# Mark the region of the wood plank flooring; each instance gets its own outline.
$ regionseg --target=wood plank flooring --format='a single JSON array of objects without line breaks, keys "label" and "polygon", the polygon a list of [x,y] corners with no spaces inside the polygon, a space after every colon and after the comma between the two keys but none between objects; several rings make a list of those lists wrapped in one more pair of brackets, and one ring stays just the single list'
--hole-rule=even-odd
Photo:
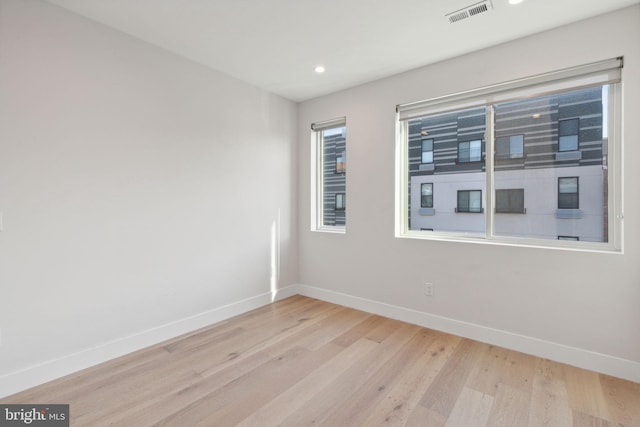
[{"label": "wood plank flooring", "polygon": [[629,382],[497,347],[301,296],[295,296],[192,333],[105,363],[0,400],[0,403],[69,403],[73,426],[289,426],[511,426],[640,426],[640,384]]}]

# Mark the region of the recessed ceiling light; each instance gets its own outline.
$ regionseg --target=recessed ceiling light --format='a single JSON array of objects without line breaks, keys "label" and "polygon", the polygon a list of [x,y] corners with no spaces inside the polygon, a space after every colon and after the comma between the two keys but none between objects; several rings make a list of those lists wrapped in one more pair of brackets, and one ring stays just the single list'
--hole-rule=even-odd
[{"label": "recessed ceiling light", "polygon": [[509,0],[509,4],[513,5],[521,3],[524,0]]},{"label": "recessed ceiling light", "polygon": [[317,65],[319,66],[316,66],[314,70],[315,70],[316,73],[320,74],[325,72],[325,67],[321,65]]}]

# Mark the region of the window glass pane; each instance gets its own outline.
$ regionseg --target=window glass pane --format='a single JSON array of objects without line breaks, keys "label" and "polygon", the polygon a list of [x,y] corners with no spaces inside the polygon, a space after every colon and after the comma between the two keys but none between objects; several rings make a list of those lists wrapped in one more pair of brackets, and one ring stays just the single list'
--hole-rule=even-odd
[{"label": "window glass pane", "polygon": [[577,135],[579,130],[579,118],[563,120],[559,121],[559,136]]},{"label": "window glass pane", "polygon": [[574,151],[578,149],[578,136],[576,135],[572,135],[568,136],[560,136],[559,141],[559,151]]},{"label": "window glass pane", "polygon": [[459,162],[469,162],[470,160],[470,146],[469,142],[460,142],[458,146],[458,158]]},{"label": "window glass pane", "polygon": [[322,130],[322,173],[323,213],[322,224],[326,226],[344,226],[346,223],[346,215],[344,203],[344,196],[346,188],[346,178],[344,173],[346,144],[346,126]]},{"label": "window glass pane", "polygon": [[481,192],[479,191],[470,191],[469,194],[469,211],[472,212],[480,212],[481,210],[482,205],[481,200]]},{"label": "window glass pane", "polygon": [[476,140],[474,141],[470,141],[469,146],[469,157],[470,161],[480,161],[481,157],[481,142],[480,140]]},{"label": "window glass pane", "polygon": [[496,159],[506,159],[510,158],[511,146],[510,137],[504,137],[500,138],[497,138],[496,143]]},{"label": "window glass pane", "polygon": [[524,153],[524,135],[512,135],[509,140],[509,158],[522,158]]},{"label": "window glass pane", "polygon": [[[522,208],[527,210],[521,215],[508,215],[496,214],[493,219],[494,235],[541,239],[557,240],[559,236],[578,236],[580,241],[606,242],[608,238],[607,144],[608,138],[603,123],[608,109],[607,86],[566,91],[549,95],[501,103],[493,105],[496,146],[494,166],[494,186],[496,190],[495,213],[515,213],[520,204],[512,190],[508,193],[501,193],[501,189],[522,189]],[[510,157],[517,151],[512,144],[514,134],[522,136],[522,152],[528,154],[520,160],[504,159],[500,151],[500,142],[509,137]],[[581,140],[578,146],[578,133]]]},{"label": "window glass pane", "polygon": [[[449,232],[469,234],[484,234],[486,227],[483,193],[486,183],[483,156],[484,144],[483,140],[486,128],[486,107],[481,107],[409,119],[407,123],[408,151],[408,181],[409,187],[408,226],[409,230],[436,230],[440,232]],[[429,170],[421,168],[423,149],[423,132],[427,132],[432,143],[434,168]],[[434,207],[433,188],[437,188],[437,204],[435,212],[424,213],[421,208]],[[466,212],[478,212],[474,215],[457,214],[460,209]],[[422,186],[429,183],[433,186]]]},{"label": "window glass pane", "polygon": [[338,153],[336,159],[336,173],[345,173],[346,171],[346,156],[344,150],[342,153]]},{"label": "window glass pane", "polygon": [[562,193],[577,193],[578,189],[578,178],[576,177],[573,177],[569,178],[559,178],[559,192]]}]

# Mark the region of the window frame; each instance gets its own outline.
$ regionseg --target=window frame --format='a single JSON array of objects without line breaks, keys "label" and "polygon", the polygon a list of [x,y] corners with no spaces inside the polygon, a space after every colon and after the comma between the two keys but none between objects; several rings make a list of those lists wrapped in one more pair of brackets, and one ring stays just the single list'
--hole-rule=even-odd
[{"label": "window frame", "polygon": [[[456,205],[455,213],[467,213],[480,214],[484,213],[484,208],[482,204],[482,189],[474,189],[470,190],[457,190]],[[471,210],[471,193],[479,193],[480,206],[478,210]],[[461,193],[465,193],[468,195],[468,199],[467,203],[469,206],[468,210],[460,210],[460,197]]]},{"label": "window frame", "polygon": [[[579,151],[580,147],[580,117],[573,117],[571,118],[567,118],[558,120],[558,152],[564,152]],[[573,121],[577,121],[577,132],[565,135],[561,134],[562,123],[572,122]],[[566,149],[562,149],[562,145],[561,141],[563,137],[574,136],[575,134],[575,148]]]},{"label": "window frame", "polygon": [[[495,144],[496,148],[495,153],[496,151],[496,160],[500,161],[513,160],[524,159],[525,155],[524,154],[524,134],[515,134],[511,135],[505,136],[497,138]],[[515,156],[513,155],[514,153],[512,149],[513,144],[512,137],[522,137],[520,142],[522,149],[519,153],[521,155]],[[499,149],[499,144],[501,139],[507,139],[508,145],[508,151],[507,155],[498,155]]]},{"label": "window frame", "polygon": [[[335,210],[338,211],[345,211],[346,209],[346,193],[342,192],[343,193],[335,193],[334,198],[335,206]],[[339,202],[340,199],[340,204]]]},{"label": "window frame", "polygon": [[[483,153],[484,139],[474,139],[472,140],[459,141],[457,145],[457,163],[477,163],[482,162],[483,157]],[[479,159],[471,159],[471,154],[472,150],[471,145],[472,142],[479,142],[480,145],[479,150]],[[461,144],[469,144],[469,148],[468,150],[469,156],[469,160],[462,160],[460,155],[461,151]]]},{"label": "window frame", "polygon": [[[431,210],[434,206],[434,194],[433,183],[421,183],[420,190],[420,197],[421,195],[420,206],[422,208],[431,208]],[[430,193],[431,200],[430,204],[426,205],[423,202],[423,197],[425,197],[423,193],[423,189],[425,185],[427,185],[431,187],[431,195]]]},{"label": "window frame", "polygon": [[[496,214],[526,214],[524,188],[509,188],[507,189],[495,189],[495,208],[494,210]],[[498,194],[504,194],[504,192],[511,192],[514,191],[522,191],[522,209],[512,209],[509,202],[508,204],[510,209],[505,210],[499,209],[498,202]]]},{"label": "window frame", "polygon": [[[579,176],[564,176],[562,177],[558,177],[557,182],[558,187],[557,188],[557,209],[561,210],[564,209],[573,209],[575,210],[580,209],[580,187]],[[570,179],[575,179],[576,185],[575,183],[576,191],[574,192],[561,192],[561,180],[567,180]],[[567,207],[561,207],[561,194],[575,194],[575,206]]]},{"label": "window frame", "polygon": [[[422,139],[421,142],[421,164],[433,164],[434,162],[434,139],[432,138],[428,138],[426,139]],[[427,153],[431,153],[431,161],[429,162],[425,162],[424,159],[424,154]],[[424,150],[424,143],[428,141],[431,141],[431,149],[429,150]]]},{"label": "window frame", "polygon": [[[324,181],[325,183],[324,168],[324,131],[345,127],[345,133],[347,125],[346,117],[339,117],[339,118],[318,122],[311,123],[310,150],[310,169],[311,173],[310,186],[310,219],[311,231],[346,234],[346,216],[345,219],[345,225],[324,225],[325,215],[324,209],[325,201]],[[345,191],[343,193],[346,202],[346,195],[347,191],[346,182],[346,162],[345,163],[345,172],[337,172],[337,156],[336,158],[333,173],[345,176]],[[338,212],[346,212],[346,203],[345,204],[345,209],[333,209]],[[347,148],[345,143],[344,157],[346,161],[346,155]],[[334,204],[336,200],[334,195]]]},{"label": "window frame", "polygon": [[[396,109],[396,148],[395,237],[428,240],[437,240],[512,246],[613,253],[623,253],[623,238],[622,151],[623,147],[622,132],[622,99],[623,57],[611,59],[537,75],[430,99],[398,105]],[[548,95],[591,87],[607,86],[602,95],[608,96],[608,114],[603,115],[603,126],[608,128],[607,163],[608,175],[606,191],[607,195],[607,242],[571,241],[498,235],[494,233],[495,210],[495,183],[494,176],[496,160],[493,155],[496,144],[493,105],[528,98]],[[483,106],[487,111],[486,135],[483,141],[486,182],[485,203],[486,230],[481,235],[459,232],[437,231],[426,233],[409,229],[409,182],[408,123],[410,119],[458,111]],[[523,156],[526,149],[523,145]]]},{"label": "window frame", "polygon": [[[336,153],[335,164],[335,169],[334,169],[336,174],[346,174],[346,150],[343,150],[339,157]],[[339,165],[343,165],[340,168]],[[341,159],[341,161],[338,160]]]}]

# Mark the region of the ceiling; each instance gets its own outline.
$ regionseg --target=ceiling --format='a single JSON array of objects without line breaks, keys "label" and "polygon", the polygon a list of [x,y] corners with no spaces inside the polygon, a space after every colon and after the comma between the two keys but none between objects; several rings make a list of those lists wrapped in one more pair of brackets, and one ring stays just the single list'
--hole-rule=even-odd
[{"label": "ceiling", "polygon": [[[490,0],[488,11],[451,24],[445,15],[474,4],[480,0],[133,0],[46,0],[79,14],[294,101],[302,101],[535,33],[635,4],[640,0],[526,0],[516,5],[510,5],[508,0]],[[321,63],[327,71],[318,75],[313,69]]]}]

